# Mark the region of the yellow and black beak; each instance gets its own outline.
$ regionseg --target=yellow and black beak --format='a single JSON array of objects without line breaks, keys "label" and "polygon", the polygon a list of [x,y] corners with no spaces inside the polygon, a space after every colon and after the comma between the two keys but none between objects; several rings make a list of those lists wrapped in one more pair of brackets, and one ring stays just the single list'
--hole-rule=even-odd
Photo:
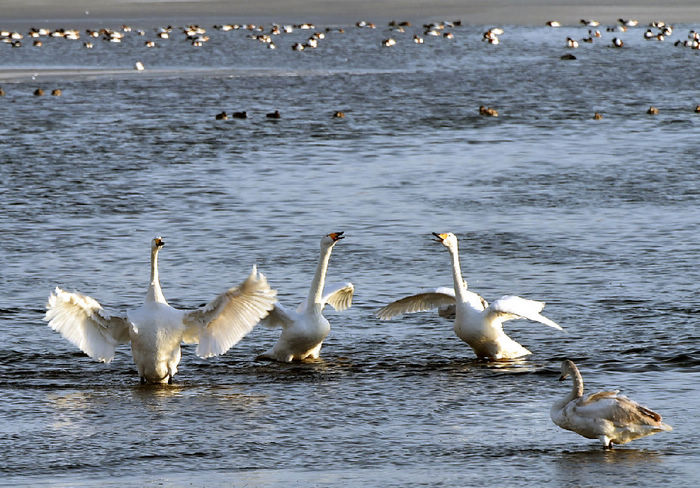
[{"label": "yellow and black beak", "polygon": [[344,232],[336,232],[338,233],[334,233],[328,234],[328,238],[329,237],[335,242],[339,240],[344,238]]},{"label": "yellow and black beak", "polygon": [[164,246],[164,242],[161,237],[157,237],[154,239],[154,243],[157,248],[160,248]]},{"label": "yellow and black beak", "polygon": [[440,234],[433,232],[432,235],[436,237],[435,241],[438,242],[442,243],[446,238],[447,236],[447,234],[443,233],[444,234]]}]

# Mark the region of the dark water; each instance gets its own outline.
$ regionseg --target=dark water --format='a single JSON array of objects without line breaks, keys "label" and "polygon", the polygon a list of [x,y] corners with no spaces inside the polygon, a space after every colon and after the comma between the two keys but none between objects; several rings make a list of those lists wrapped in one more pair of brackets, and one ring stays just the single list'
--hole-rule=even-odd
[{"label": "dark water", "polygon": [[[123,74],[45,77],[5,82],[0,129],[0,285],[0,483],[4,485],[80,486],[506,486],[685,486],[699,479],[700,332],[699,268],[700,115],[692,112],[699,99],[700,52],[672,46],[694,26],[679,26],[666,42],[643,41],[641,27],[624,33],[625,49],[608,48],[612,34],[574,51],[576,61],[562,61],[566,36],[583,37],[587,30],[507,27],[498,47],[481,42],[482,27],[455,27],[455,40],[427,37],[423,46],[410,42],[416,27],[403,34],[345,26],[346,33],[330,32],[315,51],[294,52],[289,48],[312,30],[275,38],[275,51],[239,32],[210,31],[210,43],[194,49],[179,31],[151,51],[142,46],[150,27],[145,38],[129,33],[121,45],[96,41],[92,51],[77,41],[47,39],[42,48],[0,46],[4,68],[125,68]],[[118,312],[142,302],[147,287],[149,238],[160,234],[167,241],[160,262],[163,291],[173,306],[194,308],[243,278],[256,262],[288,307],[304,299],[316,263],[320,235],[340,230],[347,233],[332,255],[328,282],[351,280],[357,289],[352,309],[326,313],[333,327],[318,363],[285,365],[253,360],[276,340],[279,331],[257,328],[223,357],[202,360],[186,345],[174,386],[140,386],[128,347],[121,347],[111,365],[93,362],[41,321],[48,292],[56,285],[82,291]],[[451,283],[448,253],[429,238],[432,231],[457,233],[468,285],[490,300],[509,293],[546,301],[545,314],[567,329],[564,334],[530,322],[509,322],[508,333],[535,353],[525,361],[503,367],[478,362],[445,321],[428,312],[380,323],[372,313],[389,301],[418,290]],[[550,422],[549,408],[570,386],[556,382],[561,359],[576,360],[589,390],[616,388],[661,413],[675,431],[638,440],[611,452]],[[214,121],[215,113],[248,110],[247,120]],[[32,97],[36,87],[63,89],[62,97]],[[499,109],[499,118],[480,118],[477,108],[483,104]],[[399,42],[391,49],[379,45],[390,34]],[[130,71],[137,59],[147,66],[142,74]],[[269,121],[264,114],[278,109],[283,118]],[[657,117],[644,114],[652,103],[661,110]],[[345,119],[330,118],[335,110],[345,111]]]}]

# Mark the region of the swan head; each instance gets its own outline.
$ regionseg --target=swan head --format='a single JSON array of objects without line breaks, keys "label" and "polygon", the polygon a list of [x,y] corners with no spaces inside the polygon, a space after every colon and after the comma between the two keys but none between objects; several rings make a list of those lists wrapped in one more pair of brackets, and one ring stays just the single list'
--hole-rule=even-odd
[{"label": "swan head", "polygon": [[558,381],[564,381],[571,373],[572,375],[574,371],[578,371],[573,361],[567,359],[562,362],[561,367],[561,374]]},{"label": "swan head", "polygon": [[436,238],[436,241],[442,243],[445,247],[450,248],[456,248],[458,240],[456,236],[452,233],[444,233],[440,234],[433,232],[433,234]]},{"label": "swan head", "polygon": [[323,237],[321,241],[321,246],[325,248],[326,247],[330,247],[334,245],[337,241],[344,238],[344,232],[334,232],[336,233],[331,233]]},{"label": "swan head", "polygon": [[163,247],[164,243],[163,239],[159,236],[152,238],[152,243],[151,247],[152,251],[156,251]]}]

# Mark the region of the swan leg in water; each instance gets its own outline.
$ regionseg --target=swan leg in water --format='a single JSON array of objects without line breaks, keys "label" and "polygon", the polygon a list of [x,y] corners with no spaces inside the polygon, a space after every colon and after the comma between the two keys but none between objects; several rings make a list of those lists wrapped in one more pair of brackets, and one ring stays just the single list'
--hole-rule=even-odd
[{"label": "swan leg in water", "polygon": [[334,246],[338,241],[344,238],[343,232],[335,232],[322,237],[320,245],[320,258],[306,300],[300,304],[295,311],[287,310],[279,302],[262,322],[266,326],[272,327],[277,326],[281,327],[282,331],[278,340],[272,348],[257,357],[260,359],[267,359],[282,362],[301,361],[307,359],[318,359],[323,342],[330,332],[330,324],[322,313],[326,304],[330,304],[334,309],[341,311],[351,307],[354,289],[351,282],[325,286],[325,280],[331,253]]},{"label": "swan leg in water", "polygon": [[270,288],[265,277],[254,268],[247,279],[237,286],[230,288],[202,307],[189,311],[178,310],[168,304],[160,287],[157,262],[158,253],[165,243],[157,236],[151,243],[151,277],[144,304],[137,308],[128,310],[125,315],[110,314],[94,299],[85,295],[65,291],[57,287],[49,297],[45,319],[53,330],[58,332],[92,358],[107,363],[113,359],[117,345],[130,343],[133,357],[142,383],[172,383],[181,357],[181,343],[197,343],[196,355],[205,358],[222,354],[243,338],[274,306],[276,292]]},{"label": "swan leg in water", "polygon": [[546,303],[513,296],[503,296],[489,305],[481,296],[467,289],[467,283],[462,277],[457,238],[453,233],[433,234],[438,241],[448,249],[451,259],[454,288],[442,287],[425,291],[394,301],[378,311],[376,316],[385,321],[397,315],[428,310],[436,308],[442,317],[454,317],[454,330],[456,335],[470,346],[478,358],[495,361],[516,359],[531,354],[530,351],[509,337],[503,330],[503,322],[513,319],[529,319],[562,331],[560,326],[540,313]]},{"label": "swan leg in water", "polygon": [[560,381],[571,375],[573,382],[572,391],[562,399],[554,403],[550,410],[550,415],[553,422],[561,428],[575,432],[584,437],[599,440],[605,449],[612,449],[615,444],[624,444],[633,440],[660,432],[672,430],[671,426],[663,422],[661,415],[637,403],[616,391],[603,391],[584,396],[583,379],[578,369],[572,361],[566,360],[562,362]]}]

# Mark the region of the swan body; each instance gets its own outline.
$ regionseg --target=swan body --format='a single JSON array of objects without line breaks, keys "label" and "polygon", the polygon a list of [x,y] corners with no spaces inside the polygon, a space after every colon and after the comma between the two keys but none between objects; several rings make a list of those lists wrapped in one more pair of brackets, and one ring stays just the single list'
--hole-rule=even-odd
[{"label": "swan body", "polygon": [[562,362],[560,381],[571,375],[573,379],[573,389],[565,398],[558,401],[551,407],[550,414],[552,421],[560,427],[577,433],[589,439],[599,439],[605,448],[612,448],[614,444],[624,444],[633,440],[660,432],[673,430],[670,425],[663,423],[661,415],[637,403],[616,391],[605,391],[594,393],[584,397],[582,376],[574,363],[568,359]]},{"label": "swan body", "polygon": [[238,286],[229,289],[204,306],[191,311],[178,310],[168,304],[161,290],[158,275],[157,258],[159,249],[164,245],[162,239],[158,237],[152,240],[151,253],[151,280],[144,304],[137,308],[128,310],[126,315],[114,315],[104,310],[98,302],[89,296],[65,291],[57,287],[49,297],[45,319],[52,329],[58,332],[92,358],[107,363],[113,359],[116,345],[130,343],[134,362],[137,368],[142,383],[171,383],[181,357],[181,342],[198,344],[195,354],[204,358],[224,353],[244,337],[273,307],[276,292],[270,289],[264,275],[258,273],[255,266],[248,278]]},{"label": "swan body", "polygon": [[532,354],[529,350],[507,336],[503,330],[503,322],[513,319],[525,318],[561,330],[559,325],[540,314],[545,304],[542,302],[530,300],[515,296],[503,296],[489,305],[481,296],[467,289],[467,285],[462,276],[459,260],[457,238],[453,233],[434,234],[441,243],[451,252],[454,288],[440,288],[429,290],[392,302],[378,311],[376,316],[385,321],[397,315],[428,310],[436,308],[441,316],[454,319],[454,330],[457,336],[472,348],[477,357],[492,360],[508,360]]},{"label": "swan body", "polygon": [[283,362],[301,361],[307,359],[318,359],[323,342],[330,332],[330,325],[327,319],[322,314],[325,305],[329,304],[339,311],[345,310],[351,306],[354,290],[352,283],[347,283],[325,286],[325,279],[330,256],[335,243],[344,237],[342,232],[325,235],[321,241],[321,250],[320,257],[307,299],[299,305],[295,311],[289,310],[277,303],[262,323],[270,327],[280,326],[282,330],[280,337],[273,347],[258,357],[258,359],[268,359]]}]

